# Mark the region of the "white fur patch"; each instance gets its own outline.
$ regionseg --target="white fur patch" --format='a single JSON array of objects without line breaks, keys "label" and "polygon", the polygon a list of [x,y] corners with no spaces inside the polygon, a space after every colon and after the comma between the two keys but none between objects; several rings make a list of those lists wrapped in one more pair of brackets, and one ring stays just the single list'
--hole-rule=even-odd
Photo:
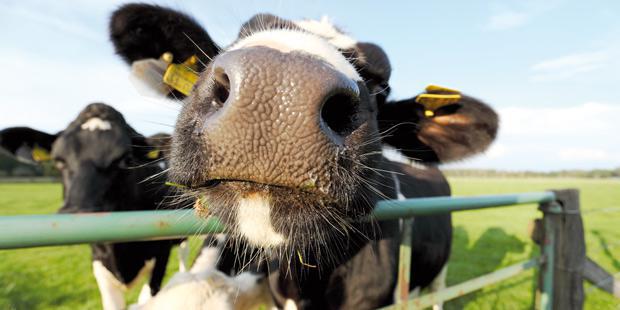
[{"label": "white fur patch", "polygon": [[[111,271],[106,268],[101,261],[97,260],[92,262],[93,271],[100,293],[104,310],[120,310],[125,308],[125,303],[124,292],[138,283],[143,278],[151,275],[155,264],[155,259],[147,260],[134,279],[127,285],[118,280]],[[150,288],[146,292],[143,287],[140,297],[144,303],[150,296]],[[148,296],[142,294],[148,293]]]},{"label": "white fur patch", "polygon": [[199,272],[179,272],[174,275],[156,296],[143,305],[130,305],[129,310],[206,309],[258,309],[262,308],[273,309],[273,303],[267,281],[260,281],[261,275],[245,272],[235,277],[230,277],[219,271],[212,269]]},{"label": "white fur patch", "polygon": [[101,262],[102,261],[95,260],[92,264],[94,275],[100,292],[103,309],[106,310],[125,309],[125,302],[124,293],[126,290],[126,286],[119,281]]},{"label": "white fur patch", "polygon": [[282,244],[285,240],[284,236],[276,232],[273,228],[270,218],[270,204],[267,198],[257,195],[253,195],[239,201],[237,212],[237,221],[239,229],[248,242],[256,246],[267,248],[276,246]]},{"label": "white fur patch", "polygon": [[111,128],[111,124],[109,121],[103,120],[97,117],[92,117],[82,124],[81,127],[82,130],[87,130],[92,131],[101,130],[103,131],[112,129]]},{"label": "white fur patch", "polygon": [[354,48],[357,43],[357,41],[345,34],[339,31],[332,23],[327,16],[323,16],[320,21],[314,20],[307,20],[293,21],[297,26],[307,31],[324,38],[330,43],[340,49],[349,49]]},{"label": "white fur patch", "polygon": [[330,64],[336,69],[348,77],[356,81],[361,81],[362,79],[356,70],[346,58],[337,50],[336,46],[332,45],[327,39],[315,34],[287,29],[274,29],[256,33],[244,38],[233,45],[227,50],[231,51],[254,46],[263,46],[273,48],[285,53],[293,51],[299,51],[316,56]]},{"label": "white fur patch", "polygon": [[295,303],[292,299],[286,299],[283,309],[286,310],[296,310],[298,309]]},{"label": "white fur patch", "polygon": [[395,186],[395,190],[397,195],[397,199],[400,200],[405,200],[406,198],[402,193],[401,191],[400,182],[396,174],[395,173],[391,173]]},{"label": "white fur patch", "polygon": [[152,298],[150,285],[147,283],[146,283],[142,286],[138,299],[138,304],[144,304],[147,302]]},{"label": "white fur patch", "polygon": [[426,170],[429,168],[425,164],[419,161],[413,160],[407,157],[402,154],[396,149],[385,145],[382,149],[382,155],[391,161],[406,164],[411,166],[414,168],[421,170]]},{"label": "white fur patch", "polygon": [[199,272],[212,269],[216,269],[217,263],[220,257],[220,248],[217,246],[208,246],[202,248],[199,254],[190,270],[192,272]]},{"label": "white fur patch", "polygon": [[[446,288],[446,284],[447,272],[448,265],[446,264],[445,264],[441,271],[431,283],[430,285],[430,289],[431,293],[433,293],[437,292]],[[439,303],[433,305],[432,309],[435,310],[442,310],[443,308],[443,302],[437,302]]]},{"label": "white fur patch", "polygon": [[188,271],[189,270],[188,261],[190,248],[189,250],[189,241],[186,239],[179,245],[178,250],[179,267],[179,271],[184,272]]}]

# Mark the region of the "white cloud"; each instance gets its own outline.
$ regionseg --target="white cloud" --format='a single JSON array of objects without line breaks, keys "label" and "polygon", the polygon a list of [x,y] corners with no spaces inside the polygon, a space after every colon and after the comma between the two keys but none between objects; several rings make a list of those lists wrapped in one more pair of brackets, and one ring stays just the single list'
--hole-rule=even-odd
[{"label": "white cloud", "polygon": [[157,100],[140,96],[129,81],[129,71],[120,62],[115,60],[86,62],[60,62],[47,60],[25,52],[21,53],[6,51],[0,59],[0,67],[11,74],[0,75],[0,85],[5,85],[2,89],[2,101],[6,103],[2,105],[2,113],[0,113],[0,128],[24,125],[51,131],[61,130],[74,118],[83,107],[92,102],[103,102],[117,108],[134,128],[144,134],[150,134],[161,131],[171,132],[180,106],[174,102],[167,100]]},{"label": "white cloud", "polygon": [[601,149],[581,148],[567,148],[565,149],[561,149],[558,153],[559,159],[566,161],[607,161],[612,159],[611,154],[607,151]]},{"label": "white cloud", "polygon": [[530,79],[533,81],[547,81],[567,79],[583,73],[589,72],[603,67],[608,64],[611,59],[611,54],[607,51],[597,51],[595,52],[590,52],[574,54],[560,57],[543,61],[533,65],[530,70],[534,72]]},{"label": "white cloud", "polygon": [[504,11],[506,12],[499,13],[490,17],[487,27],[491,30],[504,30],[518,27],[526,23],[531,16],[526,13],[522,12],[510,11]]},{"label": "white cloud", "polygon": [[550,137],[571,135],[576,136],[610,135],[615,132],[620,132],[620,124],[617,119],[620,114],[620,105],[616,104],[589,102],[580,105],[565,107],[510,107],[498,109],[501,119],[501,129],[502,133],[510,135],[537,135]]},{"label": "white cloud", "polygon": [[450,165],[447,167],[466,168],[491,168],[507,170],[540,170],[577,169],[611,168],[620,166],[620,145],[618,135],[620,131],[620,123],[617,118],[620,113],[620,104],[589,102],[578,105],[558,107],[510,107],[496,109],[500,115],[500,130],[497,140],[486,153],[466,161]]},{"label": "white cloud", "polygon": [[505,156],[509,154],[510,150],[507,146],[501,143],[495,143],[486,151],[485,156],[492,159],[505,157]]},{"label": "white cloud", "polygon": [[490,16],[486,23],[486,29],[493,31],[500,31],[518,28],[523,26],[531,22],[537,18],[558,6],[561,1],[559,0],[518,0],[514,1],[506,1],[499,4],[493,3],[492,8],[494,13]]},{"label": "white cloud", "polygon": [[12,18],[19,19],[26,23],[34,23],[54,29],[64,34],[72,35],[92,41],[102,41],[106,39],[96,32],[98,31],[91,29],[84,24],[78,22],[74,19],[63,18],[49,14],[45,14],[43,10],[39,9],[32,9],[25,6],[13,6],[4,4],[0,4],[0,9],[5,18],[9,16]]}]

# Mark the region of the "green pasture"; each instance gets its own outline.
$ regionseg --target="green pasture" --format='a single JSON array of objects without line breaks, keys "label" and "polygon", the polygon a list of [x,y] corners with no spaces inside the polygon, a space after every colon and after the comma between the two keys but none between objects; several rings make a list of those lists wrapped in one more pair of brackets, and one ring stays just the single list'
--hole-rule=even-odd
[{"label": "green pasture", "polygon": [[[87,245],[55,247],[0,251],[0,309],[100,309],[100,303],[96,284],[91,272],[90,250]],[[455,284],[529,258],[538,254],[538,250],[528,238],[528,226],[531,220],[541,215],[533,205],[454,213],[455,230],[453,250],[448,273],[448,285]],[[472,195],[538,191],[553,188],[580,188],[585,228],[588,255],[613,274],[620,273],[620,180],[514,178],[450,178],[454,195]],[[534,270],[515,278],[470,294],[446,304],[446,309],[528,309],[532,307],[534,283]],[[0,183],[0,215],[53,213],[61,204],[61,186],[57,184],[14,184]],[[586,309],[620,309],[620,301],[586,284]],[[175,250],[168,267],[168,276],[178,269],[178,262]],[[129,291],[129,302],[135,301],[140,290],[136,287]],[[200,242],[195,237],[190,244],[195,254]]]}]

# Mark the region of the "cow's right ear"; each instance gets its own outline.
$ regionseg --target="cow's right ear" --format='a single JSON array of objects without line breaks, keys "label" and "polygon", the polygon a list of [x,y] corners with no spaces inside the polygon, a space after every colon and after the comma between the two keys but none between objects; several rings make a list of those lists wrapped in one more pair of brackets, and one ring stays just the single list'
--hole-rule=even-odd
[{"label": "cow's right ear", "polygon": [[[191,17],[183,13],[167,8],[155,5],[134,3],[124,5],[114,11],[110,19],[109,30],[111,40],[115,47],[116,53],[122,57],[132,68],[132,76],[134,80],[140,82],[139,89],[145,85],[147,89],[176,98],[182,98],[188,94],[197,78],[197,72],[203,71],[208,63],[219,53],[219,48],[204,29]],[[176,66],[174,71],[167,70],[171,64]],[[168,76],[168,81],[164,83],[164,75]]]},{"label": "cow's right ear", "polygon": [[112,13],[109,26],[110,37],[115,47],[116,52],[129,64],[142,59],[153,58],[157,59],[163,54],[167,52],[173,55],[175,63],[181,63],[195,55],[201,60],[201,64],[208,64],[211,58],[218,54],[219,48],[205,30],[191,17],[183,13],[161,6],[139,3],[130,3],[122,6]]},{"label": "cow's right ear", "polygon": [[0,147],[13,155],[21,161],[29,163],[34,163],[42,161],[50,160],[50,154],[53,142],[55,141],[59,134],[53,135],[26,127],[12,127],[0,131]]}]

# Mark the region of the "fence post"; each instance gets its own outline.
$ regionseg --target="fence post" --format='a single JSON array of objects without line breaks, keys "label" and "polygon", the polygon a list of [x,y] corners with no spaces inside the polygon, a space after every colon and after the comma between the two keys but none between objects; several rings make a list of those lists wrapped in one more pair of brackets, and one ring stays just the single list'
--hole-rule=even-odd
[{"label": "fence post", "polygon": [[567,190],[554,190],[556,201],[541,204],[539,208],[543,213],[543,238],[541,246],[541,252],[544,258],[539,275],[539,282],[541,286],[541,293],[540,304],[543,309],[559,309],[566,310],[583,308],[584,295],[583,286],[583,270],[586,257],[583,224],[580,212],[579,191],[575,189]]},{"label": "fence post", "polygon": [[402,225],[401,240],[399,250],[399,255],[398,278],[396,290],[396,302],[401,305],[404,310],[407,306],[407,301],[409,300],[410,288],[411,256],[411,250],[413,222],[414,218],[401,219]]}]

